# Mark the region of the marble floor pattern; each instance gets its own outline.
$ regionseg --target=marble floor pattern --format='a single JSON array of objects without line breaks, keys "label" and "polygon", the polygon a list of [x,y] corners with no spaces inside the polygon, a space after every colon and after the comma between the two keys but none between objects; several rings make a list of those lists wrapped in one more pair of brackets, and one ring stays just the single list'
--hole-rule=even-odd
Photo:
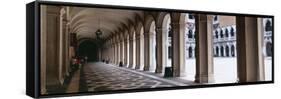
[{"label": "marble floor pattern", "polygon": [[99,62],[95,63],[91,63],[85,64],[84,68],[83,69],[83,73],[86,85],[87,85],[88,91],[105,91],[114,90],[133,89],[148,88],[167,87],[173,87],[178,85],[172,83],[166,82],[162,80],[155,79],[144,75],[142,75],[132,72],[123,69],[121,69],[125,67],[118,67],[111,65]]}]

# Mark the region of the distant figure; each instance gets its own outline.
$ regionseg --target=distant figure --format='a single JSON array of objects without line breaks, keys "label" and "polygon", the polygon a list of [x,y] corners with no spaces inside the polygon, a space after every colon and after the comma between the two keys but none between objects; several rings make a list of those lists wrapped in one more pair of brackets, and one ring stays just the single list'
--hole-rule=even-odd
[{"label": "distant figure", "polygon": [[88,57],[86,55],[85,57],[85,63],[89,62],[88,61]]},{"label": "distant figure", "polygon": [[123,67],[123,62],[121,60],[119,63],[119,67]]}]

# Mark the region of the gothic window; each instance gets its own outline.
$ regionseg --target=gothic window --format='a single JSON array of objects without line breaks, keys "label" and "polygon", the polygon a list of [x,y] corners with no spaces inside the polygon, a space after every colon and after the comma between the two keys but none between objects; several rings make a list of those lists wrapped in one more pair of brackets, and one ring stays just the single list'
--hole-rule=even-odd
[{"label": "gothic window", "polygon": [[218,20],[218,16],[217,15],[214,17],[214,21],[217,21]]},{"label": "gothic window", "polygon": [[266,45],[266,55],[269,57],[273,56],[272,55],[272,43],[271,42],[267,42]]},{"label": "gothic window", "polygon": [[267,20],[266,22],[265,31],[272,31],[272,24],[270,20]]},{"label": "gothic window", "polygon": [[188,33],[188,38],[192,38],[193,34],[192,36],[192,30],[189,30]]},{"label": "gothic window", "polygon": [[215,34],[215,38],[218,39],[218,31],[216,29]]},{"label": "gothic window", "polygon": [[227,45],[225,49],[226,53],[227,58],[229,55],[229,47]]},{"label": "gothic window", "polygon": [[233,38],[234,35],[234,31],[233,27],[231,27],[230,34]]},{"label": "gothic window", "polygon": [[189,53],[189,58],[191,58],[193,54],[192,47],[190,46],[188,50],[190,51],[188,51]]},{"label": "gothic window", "polygon": [[234,45],[231,45],[231,56],[234,57],[235,55],[235,49]]},{"label": "gothic window", "polygon": [[220,49],[221,53],[221,57],[224,57],[224,47],[222,45]]},{"label": "gothic window", "polygon": [[224,37],[223,30],[222,28],[220,32],[220,37],[223,38]]},{"label": "gothic window", "polygon": [[220,56],[219,55],[219,47],[217,45],[215,50],[216,52],[216,57]]},{"label": "gothic window", "polygon": [[225,37],[227,38],[229,36],[227,27],[225,30]]},{"label": "gothic window", "polygon": [[194,19],[194,16],[191,14],[189,14],[188,17],[190,19]]}]

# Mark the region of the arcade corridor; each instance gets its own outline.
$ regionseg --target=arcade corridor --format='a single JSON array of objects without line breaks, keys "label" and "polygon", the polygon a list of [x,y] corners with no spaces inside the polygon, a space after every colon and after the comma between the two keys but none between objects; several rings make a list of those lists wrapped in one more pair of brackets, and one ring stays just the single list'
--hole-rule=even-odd
[{"label": "arcade corridor", "polygon": [[40,71],[41,91],[42,94],[84,92],[90,92],[147,88],[153,88],[210,84],[233,83],[241,83],[263,81],[268,81],[272,80],[272,19],[252,16],[243,16],[215,15],[190,13],[168,12],[132,10],[97,8],[90,8],[63,6],[41,5],[41,46]]}]

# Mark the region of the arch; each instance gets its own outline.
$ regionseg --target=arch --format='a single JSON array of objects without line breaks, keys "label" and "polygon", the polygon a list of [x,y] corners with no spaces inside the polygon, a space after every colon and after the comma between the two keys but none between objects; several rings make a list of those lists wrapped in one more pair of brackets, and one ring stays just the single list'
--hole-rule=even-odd
[{"label": "arch", "polygon": [[191,46],[188,48],[188,54],[189,52],[188,56],[189,54],[189,58],[192,58],[193,54],[193,50]]},{"label": "arch", "polygon": [[235,36],[234,35],[234,28],[232,26],[230,32],[231,37]]},{"label": "arch", "polygon": [[223,30],[221,27],[220,36],[222,39],[224,37]]},{"label": "arch", "polygon": [[86,39],[81,42],[80,43],[78,46],[78,51],[77,49],[78,56],[86,56],[88,57],[88,61],[100,61],[98,60],[99,58],[98,59],[99,50],[100,50],[98,45],[92,40],[88,39]]},{"label": "arch", "polygon": [[227,57],[231,56],[229,54],[229,46],[227,44],[225,48],[226,57]]},{"label": "arch", "polygon": [[146,15],[145,17],[145,21],[143,26],[144,28],[144,33],[149,33],[152,22],[156,22],[155,21],[152,15],[148,14],[150,15]]},{"label": "arch", "polygon": [[231,45],[231,56],[234,57],[235,55],[235,46],[233,45]]},{"label": "arch", "polygon": [[218,21],[218,15],[215,15],[214,17],[214,21]]},{"label": "arch", "polygon": [[215,53],[216,58],[217,57],[219,56],[219,47],[217,45],[215,48],[216,55]]},{"label": "arch", "polygon": [[218,30],[215,30],[215,38],[218,39]]},{"label": "arch", "polygon": [[229,37],[229,33],[228,28],[225,28],[225,37],[228,38]]},{"label": "arch", "polygon": [[271,42],[267,42],[266,45],[266,56],[271,57],[272,55],[272,43]]},{"label": "arch", "polygon": [[[166,66],[170,67],[171,66],[171,62],[168,61],[170,61],[172,52],[171,51],[171,45],[168,43],[172,42],[169,40],[171,40],[170,38],[172,37],[171,32],[172,34],[171,27],[171,17],[169,13],[161,13],[166,15],[164,16],[162,22],[163,20],[162,24],[163,22],[162,27],[162,43],[163,41],[162,46],[163,46],[162,49],[163,61],[163,65]],[[164,68],[163,69],[164,71]]]},{"label": "arch", "polygon": [[221,57],[224,57],[224,47],[222,46],[220,47]]},{"label": "arch", "polygon": [[190,19],[195,19],[193,15],[191,14],[189,14],[188,17]]},{"label": "arch", "polygon": [[272,31],[272,24],[270,20],[268,20],[270,19],[266,20],[265,29],[265,31]]},{"label": "arch", "polygon": [[190,40],[193,36],[192,33],[193,35],[192,31],[193,32],[190,28],[188,31],[188,37]]}]

